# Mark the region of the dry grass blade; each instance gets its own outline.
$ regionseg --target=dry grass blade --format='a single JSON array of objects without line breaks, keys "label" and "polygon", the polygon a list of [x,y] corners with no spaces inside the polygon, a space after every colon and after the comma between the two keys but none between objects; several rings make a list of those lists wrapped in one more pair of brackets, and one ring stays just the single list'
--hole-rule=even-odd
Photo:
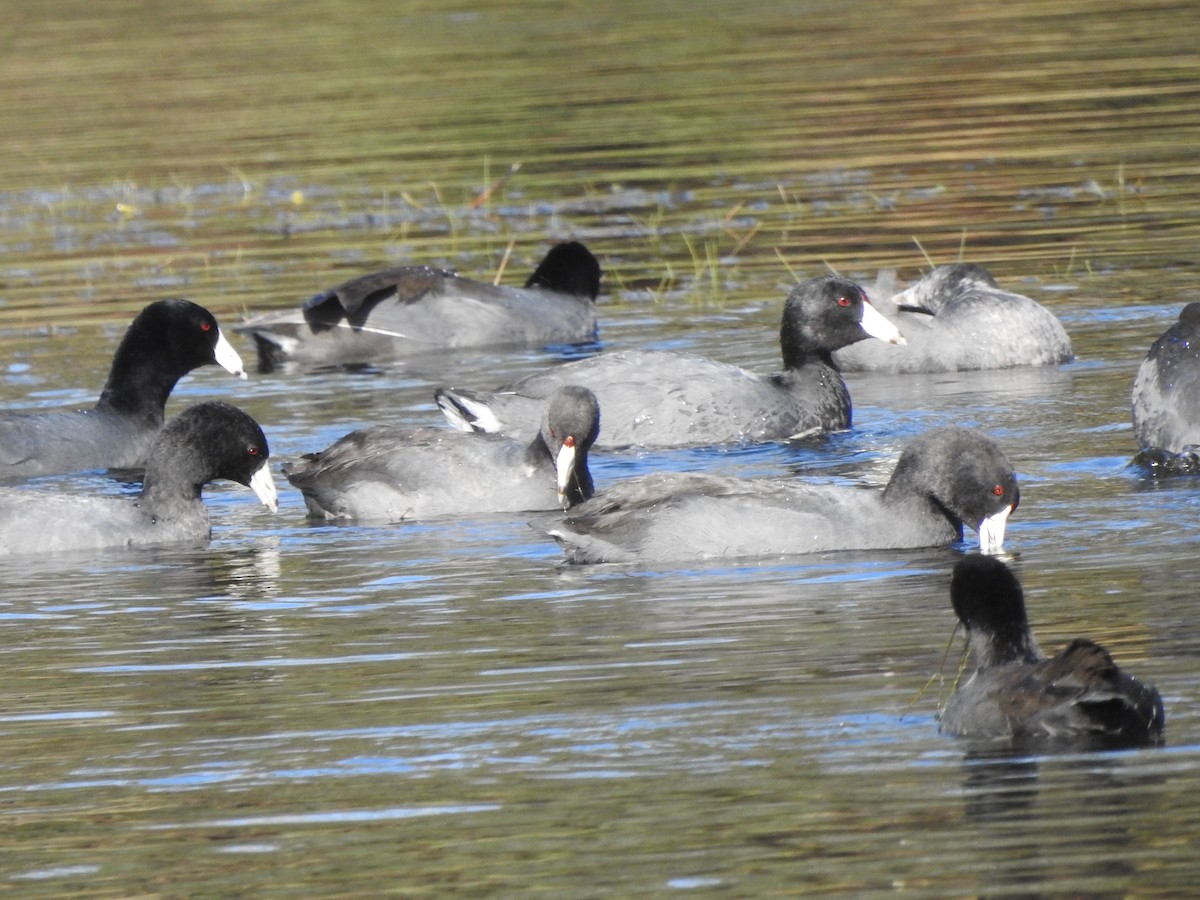
[{"label": "dry grass blade", "polygon": [[[900,717],[901,721],[908,714],[924,695],[935,680],[944,685],[942,672],[960,625],[957,622],[947,642],[938,666],[901,712]],[[962,673],[965,668],[969,647],[965,645],[953,686],[955,690]],[[939,686],[938,707],[940,711],[942,705],[941,700],[942,690]]]},{"label": "dry grass blade", "polygon": [[472,209],[477,209],[486,203],[490,198],[504,187],[507,183],[520,169],[522,164],[519,161],[511,165],[508,172],[496,180],[488,187],[474,198],[468,206]]},{"label": "dry grass blade", "polygon": [[505,271],[515,245],[516,239],[512,238],[508,243],[499,265],[493,281],[493,285],[499,285]]}]

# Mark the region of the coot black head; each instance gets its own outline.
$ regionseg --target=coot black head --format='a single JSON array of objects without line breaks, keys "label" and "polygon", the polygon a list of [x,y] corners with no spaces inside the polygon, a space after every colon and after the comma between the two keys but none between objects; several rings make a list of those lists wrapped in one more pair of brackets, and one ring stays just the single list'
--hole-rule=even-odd
[{"label": "coot black head", "polygon": [[241,359],[222,333],[214,316],[205,308],[187,300],[175,298],[157,301],[144,308],[130,325],[117,349],[109,375],[96,408],[109,409],[128,415],[143,415],[161,424],[164,404],[179,379],[194,369],[214,362],[241,378],[247,377]]},{"label": "coot black head", "polygon": [[227,479],[251,488],[265,505],[273,510],[277,508],[277,495],[268,464],[270,453],[267,440],[261,428],[253,418],[238,408],[219,400],[193,405],[172,418],[162,430],[151,449],[144,480],[143,499],[152,503],[162,495],[198,497],[204,484],[219,479]]},{"label": "coot black head", "polygon": [[904,340],[896,326],[871,306],[862,287],[849,280],[833,274],[813,278],[792,288],[785,302],[780,337],[784,369],[796,369],[813,358],[833,366],[831,352],[874,336],[889,343],[903,344]]},{"label": "coot black head", "polygon": [[570,241],[553,246],[527,280],[526,288],[541,287],[554,292],[587,297],[594,300],[598,296],[601,277],[601,267],[594,255],[580,242]]},{"label": "coot black head", "polygon": [[896,504],[918,501],[930,504],[959,527],[964,523],[978,532],[981,550],[986,553],[997,553],[1002,547],[1008,517],[1019,505],[1019,489],[1015,471],[1001,448],[991,439],[974,429],[948,426],[929,430],[911,442],[901,455],[884,492],[885,502]]},{"label": "coot black head", "polygon": [[1008,566],[994,556],[973,554],[965,557],[956,564],[951,581],[951,602],[958,619],[967,630],[980,667],[1015,661],[1036,661],[1040,655],[1030,633],[1023,592],[1019,582]]}]

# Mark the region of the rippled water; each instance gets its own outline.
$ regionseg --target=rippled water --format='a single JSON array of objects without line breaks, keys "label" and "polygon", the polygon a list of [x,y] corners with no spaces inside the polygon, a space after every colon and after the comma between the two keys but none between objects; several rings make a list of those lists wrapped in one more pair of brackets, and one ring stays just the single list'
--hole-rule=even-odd
[{"label": "rippled water", "polygon": [[[552,237],[578,236],[602,258],[601,337],[603,347],[684,347],[762,370],[776,367],[779,306],[788,283],[831,266],[871,283],[883,266],[914,278],[926,261],[969,257],[1055,310],[1071,332],[1079,360],[1061,369],[901,377],[851,375],[855,429],[798,445],[595,456],[598,486],[657,467],[882,484],[903,444],[928,426],[963,421],[996,435],[1021,473],[1022,501],[1006,540],[1044,647],[1086,633],[1163,692],[1169,724],[1165,747],[1120,753],[1011,756],[940,737],[934,717],[953,671],[918,698],[950,637],[949,570],[962,547],[900,553],[825,555],[708,566],[567,567],[543,532],[554,516],[486,517],[375,528],[308,524],[299,495],[284,484],[278,516],[228,484],[209,490],[215,538],[207,549],[1,561],[0,880],[24,896],[432,895],[1182,894],[1198,879],[1196,584],[1199,578],[1200,480],[1149,483],[1130,470],[1129,392],[1140,356],[1196,290],[1199,18],[1188,4],[1084,2],[1059,13],[1041,4],[824,3],[356,4],[87,4],[63,1],[16,11],[0,59],[0,399],[7,408],[82,405],[94,398],[130,314],[156,297],[185,293],[232,323],[244,312],[288,306],[350,275],[401,262],[432,262],[484,277],[518,283]],[[285,371],[238,382],[211,367],[184,379],[170,408],[215,396],[236,401],[263,423],[279,461],[322,446],[366,421],[435,421],[433,385],[492,386],[570,353],[477,353],[353,371]],[[53,489],[123,493],[130,488],[96,477],[44,480]]]}]

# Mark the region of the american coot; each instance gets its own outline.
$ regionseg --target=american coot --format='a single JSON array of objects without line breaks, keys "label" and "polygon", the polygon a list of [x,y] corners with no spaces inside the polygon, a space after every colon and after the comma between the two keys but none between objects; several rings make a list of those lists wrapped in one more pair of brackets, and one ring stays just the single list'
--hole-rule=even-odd
[{"label": "american coot", "polygon": [[1019,503],[1018,479],[1002,451],[992,440],[974,429],[944,427],[930,430],[910,443],[901,455],[883,492],[842,486],[789,485],[777,479],[738,479],[699,474],[652,475],[631,479],[605,491],[577,509],[552,534],[571,561],[580,563],[675,560],[784,555],[835,550],[867,550],[933,546],[961,539],[964,522],[977,531],[984,552],[1001,550],[1007,518]]},{"label": "american coot", "polygon": [[599,428],[599,408],[591,391],[568,385],[551,398],[540,432],[528,444],[497,435],[465,435],[441,429],[393,427],[373,427],[346,435],[324,451],[306,455],[300,463],[283,466],[289,481],[303,492],[310,513],[314,518],[394,521],[435,515],[555,509],[579,503],[593,495],[593,483],[588,467],[588,454]]},{"label": "american coot", "polygon": [[395,268],[357,278],[314,296],[298,309],[263,314],[234,326],[236,332],[249,333],[256,343],[261,368],[268,369],[286,361],[319,365],[349,364],[400,358],[437,349],[513,345],[535,346],[593,340],[596,332],[595,303],[602,273],[597,259],[579,242],[569,242],[553,246],[522,288],[492,285],[423,266]]},{"label": "american coot", "polygon": [[1050,365],[1068,362],[1074,357],[1071,342],[1060,321],[1049,311],[1028,297],[1000,289],[991,274],[979,265],[964,263],[938,266],[916,284],[892,298],[895,320],[908,339],[904,347],[889,347],[868,343],[842,349],[834,357],[844,371],[877,371],[903,373],[960,371]]},{"label": "american coot", "polygon": [[1147,465],[1152,471],[1164,473],[1191,473],[1200,471],[1200,301],[1184,306],[1177,321],[1152,344],[1135,377],[1132,396],[1132,419],[1136,439],[1142,451],[1136,461]]},{"label": "american coot", "polygon": [[1040,650],[1029,629],[1022,590],[1015,576],[1002,561],[973,554],[956,563],[951,584],[951,602],[961,624],[966,628],[976,670],[956,692],[941,715],[942,732],[979,739],[1121,743],[1143,743],[1160,737],[1164,726],[1164,710],[1158,691],[1121,672],[1105,649],[1088,639],[1076,638],[1054,657],[1047,658]]},{"label": "american coot", "polygon": [[163,424],[166,402],[178,379],[198,367],[215,362],[234,375],[246,378],[240,357],[223,336],[213,315],[201,306],[182,299],[167,299],[148,304],[130,325],[118,347],[103,391],[93,410],[64,412],[0,412],[0,478],[15,478],[101,468],[134,468],[142,465],[151,442]]},{"label": "american coot", "polygon": [[215,401],[193,405],[168,421],[155,438],[149,451],[141,495],[136,501],[110,497],[90,497],[14,487],[0,489],[0,554],[32,554],[204,542],[210,537],[210,521],[201,497],[202,486],[221,477],[250,487],[268,509],[277,509],[277,492],[268,467],[269,449],[265,436],[253,418],[235,407]]},{"label": "american coot", "polygon": [[608,448],[636,445],[665,447],[785,439],[849,427],[851,420],[850,394],[830,358],[831,350],[871,337],[902,343],[900,332],[870,305],[861,287],[843,278],[826,274],[794,287],[785,301],[780,338],[785,371],[765,376],[699,356],[667,351],[632,351],[609,353],[563,365],[526,377],[491,394],[440,388],[435,398],[446,416],[459,429],[530,435],[535,428],[546,398],[564,383],[582,384],[594,390],[606,415],[597,446]]}]

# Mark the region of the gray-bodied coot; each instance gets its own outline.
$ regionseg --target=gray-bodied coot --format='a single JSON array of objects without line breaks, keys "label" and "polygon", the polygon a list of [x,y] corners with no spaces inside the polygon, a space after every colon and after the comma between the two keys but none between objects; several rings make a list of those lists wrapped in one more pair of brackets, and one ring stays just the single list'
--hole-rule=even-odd
[{"label": "gray-bodied coot", "polygon": [[267,370],[287,361],[310,365],[342,365],[394,359],[435,350],[474,347],[533,346],[594,340],[596,332],[595,303],[601,277],[600,263],[582,243],[572,241],[553,246],[522,288],[490,284],[424,266],[399,267],[359,277],[317,294],[297,309],[268,313],[237,324],[234,331],[250,334],[255,342],[261,368]]},{"label": "gray-bodied coot", "polygon": [[1007,519],[1019,502],[1018,480],[1006,456],[992,439],[976,430],[949,426],[928,430],[905,447],[883,491],[845,486],[801,485],[774,478],[741,479],[694,473],[640,476],[613,486],[571,512],[560,527],[550,532],[563,548],[569,561],[583,563],[682,560],[773,556],[839,550],[895,549],[934,546],[962,539],[964,524],[977,531],[984,552],[998,552],[1002,547]]},{"label": "gray-bodied coot", "polygon": [[196,368],[214,362],[236,376],[246,378],[241,359],[223,335],[213,315],[203,307],[183,299],[158,300],[144,308],[131,323],[117,349],[100,398],[91,410],[63,412],[32,412],[16,411],[0,413],[0,478],[17,478],[103,468],[136,468],[143,465],[148,448],[163,424],[167,399],[180,378]]},{"label": "gray-bodied coot", "polygon": [[573,505],[593,496],[593,482],[588,467],[588,454],[599,428],[599,408],[591,391],[568,385],[551,397],[539,433],[528,443],[498,435],[462,434],[444,429],[379,426],[350,433],[323,451],[306,455],[300,462],[283,466],[286,476],[304,495],[310,514],[315,518],[391,522],[438,515],[555,509]]},{"label": "gray-bodied coot", "polygon": [[1152,344],[1136,375],[1132,393],[1132,417],[1135,436],[1141,451],[1135,461],[1145,465],[1151,472],[1166,474],[1191,474],[1200,471],[1200,302],[1193,302],[1184,307],[1175,323]]},{"label": "gray-bodied coot", "polygon": [[936,267],[916,284],[893,297],[889,313],[905,335],[907,344],[896,348],[866,342],[838,351],[834,358],[845,371],[875,371],[907,373],[962,371],[1062,364],[1074,358],[1069,336],[1056,316],[1031,298],[1001,289],[988,271],[977,264],[959,263]]},{"label": "gray-bodied coot", "polygon": [[597,446],[607,448],[631,446],[668,447],[786,439],[850,427],[852,416],[850,395],[831,358],[831,351],[871,337],[891,342],[903,342],[899,330],[872,307],[861,287],[845,278],[826,274],[793,287],[785,302],[780,335],[784,371],[772,374],[759,374],[696,355],[669,351],[631,351],[608,353],[538,372],[491,393],[441,388],[435,396],[446,417],[459,429],[527,435],[535,431],[547,398],[564,383],[582,384],[595,392],[605,416]]},{"label": "gray-bodied coot", "polygon": [[257,422],[240,409],[215,400],[191,406],[169,420],[154,439],[147,458],[142,489],[139,498],[91,497],[46,490],[11,487],[0,489],[0,555],[42,554],[69,551],[93,551],[113,548],[202,543],[210,538],[211,524],[200,494],[204,485],[217,479],[228,479],[250,487],[268,509],[277,509],[277,494],[268,464],[269,446]]}]

